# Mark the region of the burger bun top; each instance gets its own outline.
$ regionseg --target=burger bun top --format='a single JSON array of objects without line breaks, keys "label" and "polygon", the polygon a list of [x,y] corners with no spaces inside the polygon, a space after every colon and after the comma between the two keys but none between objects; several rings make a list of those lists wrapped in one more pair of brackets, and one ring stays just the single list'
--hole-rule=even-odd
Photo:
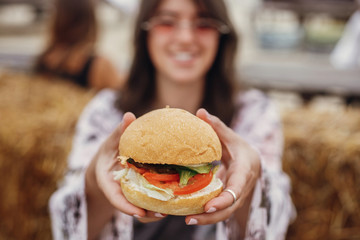
[{"label": "burger bun top", "polygon": [[138,118],[129,125],[121,136],[119,144],[119,152],[121,156],[129,157],[140,163],[164,164],[193,165],[207,163],[221,159],[222,151],[220,140],[214,130],[209,124],[192,114],[184,110],[176,108],[167,108],[169,107],[149,112]]}]

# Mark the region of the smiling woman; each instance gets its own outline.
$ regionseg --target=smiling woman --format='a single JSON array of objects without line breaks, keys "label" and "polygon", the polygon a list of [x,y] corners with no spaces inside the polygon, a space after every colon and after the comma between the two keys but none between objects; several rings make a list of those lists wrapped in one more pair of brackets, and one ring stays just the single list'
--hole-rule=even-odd
[{"label": "smiling woman", "polygon": [[[215,233],[219,239],[262,239],[279,240],[284,239],[288,224],[293,217],[293,208],[289,193],[289,180],[281,169],[282,133],[278,115],[267,97],[261,91],[240,89],[234,74],[234,57],[236,53],[237,35],[229,19],[224,1],[219,0],[142,0],[134,31],[135,52],[128,79],[121,92],[101,91],[88,105],[80,118],[72,152],[69,158],[69,168],[79,173],[77,180],[70,173],[65,185],[52,196],[50,203],[55,239],[71,238],[76,239],[182,239],[207,239]],[[141,143],[146,140],[145,130],[153,131],[154,137],[147,140],[148,144],[156,144],[157,135],[164,134],[164,130],[142,123],[140,132],[126,133],[143,115],[154,110],[168,106],[188,111],[204,122],[205,126],[213,128],[221,144],[222,156],[211,160],[222,160],[217,172],[193,173],[195,162],[189,163],[179,170],[177,166],[165,174],[140,161],[151,154],[146,154],[138,160],[134,155],[147,150]],[[213,183],[198,191],[216,176],[224,187],[218,196],[206,201],[196,214],[190,211],[186,217],[166,216],[166,200],[160,200],[153,195],[144,203],[126,199],[126,193],[137,193],[128,189],[128,184],[114,180],[113,172],[119,168],[118,156],[127,157],[123,163],[128,183],[141,182],[144,191],[156,189],[155,193],[166,192],[162,197],[177,195],[179,199],[202,191]],[[190,125],[194,128],[186,136],[173,134],[163,139],[162,143],[170,144],[173,138],[191,148],[196,148],[204,138],[202,133],[196,131],[196,125],[187,121],[179,125]],[[171,146],[155,151],[153,161],[160,161],[161,157],[174,150]],[[125,144],[118,150],[119,138],[126,135],[133,138],[134,145]],[[166,126],[171,119],[164,117],[158,120],[158,126]],[[176,156],[180,156],[185,148],[179,148]],[[77,202],[73,204],[66,200],[76,198]],[[171,126],[166,131],[175,132]],[[167,160],[181,160],[173,157]],[[195,142],[187,142],[195,137]],[[154,206],[159,207],[154,213]]]},{"label": "smiling woman", "polygon": [[[194,9],[194,1],[162,1],[143,1],[137,18],[134,38],[135,40],[136,52],[129,76],[129,83],[117,103],[120,109],[133,112],[138,116],[147,112],[149,108],[166,106],[158,103],[165,93],[163,88],[184,88],[182,100],[193,99],[211,112],[222,118],[228,124],[231,120],[234,109],[233,94],[236,89],[234,75],[233,62],[237,47],[237,36],[228,16],[223,2],[212,1],[208,3],[201,1],[197,2]],[[194,32],[195,21],[206,19],[217,22],[217,31],[207,29],[208,35],[197,36]],[[164,21],[171,21],[174,31],[170,34],[154,34],[154,25],[160,18]],[[168,104],[172,107],[178,106],[179,102],[174,98],[170,97]],[[198,92],[203,90],[205,83],[204,78],[206,78],[207,91],[199,95]],[[160,80],[155,86],[155,77]],[[192,113],[196,109],[191,109]],[[188,82],[193,84],[184,84]],[[180,92],[175,91],[178,95]]]}]

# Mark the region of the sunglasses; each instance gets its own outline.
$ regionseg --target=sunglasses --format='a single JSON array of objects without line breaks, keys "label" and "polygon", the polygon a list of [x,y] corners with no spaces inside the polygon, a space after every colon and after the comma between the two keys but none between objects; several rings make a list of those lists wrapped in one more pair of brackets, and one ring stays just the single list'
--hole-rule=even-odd
[{"label": "sunglasses", "polygon": [[143,22],[141,26],[143,30],[148,31],[155,31],[161,34],[171,34],[182,27],[186,27],[192,29],[195,34],[201,35],[205,35],[214,33],[227,34],[230,32],[230,28],[225,24],[218,20],[211,18],[199,17],[192,21],[180,20],[176,18],[160,16],[156,16],[151,18],[147,21]]}]

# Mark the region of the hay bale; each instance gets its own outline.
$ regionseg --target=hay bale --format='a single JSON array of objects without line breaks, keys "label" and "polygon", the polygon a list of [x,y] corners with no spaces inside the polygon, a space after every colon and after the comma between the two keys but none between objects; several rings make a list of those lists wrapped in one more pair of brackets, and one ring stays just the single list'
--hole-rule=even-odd
[{"label": "hay bale", "polygon": [[333,111],[325,111],[316,109],[309,106],[286,111],[283,115],[285,139],[285,148],[283,162],[284,169],[289,175],[292,181],[292,197],[298,212],[297,220],[290,226],[287,239],[294,240],[302,239],[307,240],[332,239],[360,239],[360,109],[344,108]]},{"label": "hay bale", "polygon": [[68,82],[57,80],[50,81],[33,76],[28,76],[17,74],[3,73],[0,77],[0,172],[2,179],[0,183],[0,190],[2,197],[0,203],[1,224],[0,229],[0,239],[51,239],[50,223],[48,213],[48,200],[51,194],[56,188],[57,181],[62,177],[66,164],[66,160],[70,147],[76,121],[83,108],[93,95],[93,92],[82,89]]}]

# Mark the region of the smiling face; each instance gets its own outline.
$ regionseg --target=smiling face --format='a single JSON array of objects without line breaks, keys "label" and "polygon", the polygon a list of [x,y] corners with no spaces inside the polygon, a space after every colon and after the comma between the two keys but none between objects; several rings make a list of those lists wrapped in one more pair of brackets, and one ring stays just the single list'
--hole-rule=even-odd
[{"label": "smiling face", "polygon": [[205,77],[215,58],[218,49],[219,37],[219,32],[213,27],[217,24],[205,17],[204,13],[198,11],[198,8],[192,0],[163,0],[157,10],[149,25],[149,32],[147,41],[150,57],[157,71],[157,80],[161,79],[182,84],[198,81],[204,81]]}]

